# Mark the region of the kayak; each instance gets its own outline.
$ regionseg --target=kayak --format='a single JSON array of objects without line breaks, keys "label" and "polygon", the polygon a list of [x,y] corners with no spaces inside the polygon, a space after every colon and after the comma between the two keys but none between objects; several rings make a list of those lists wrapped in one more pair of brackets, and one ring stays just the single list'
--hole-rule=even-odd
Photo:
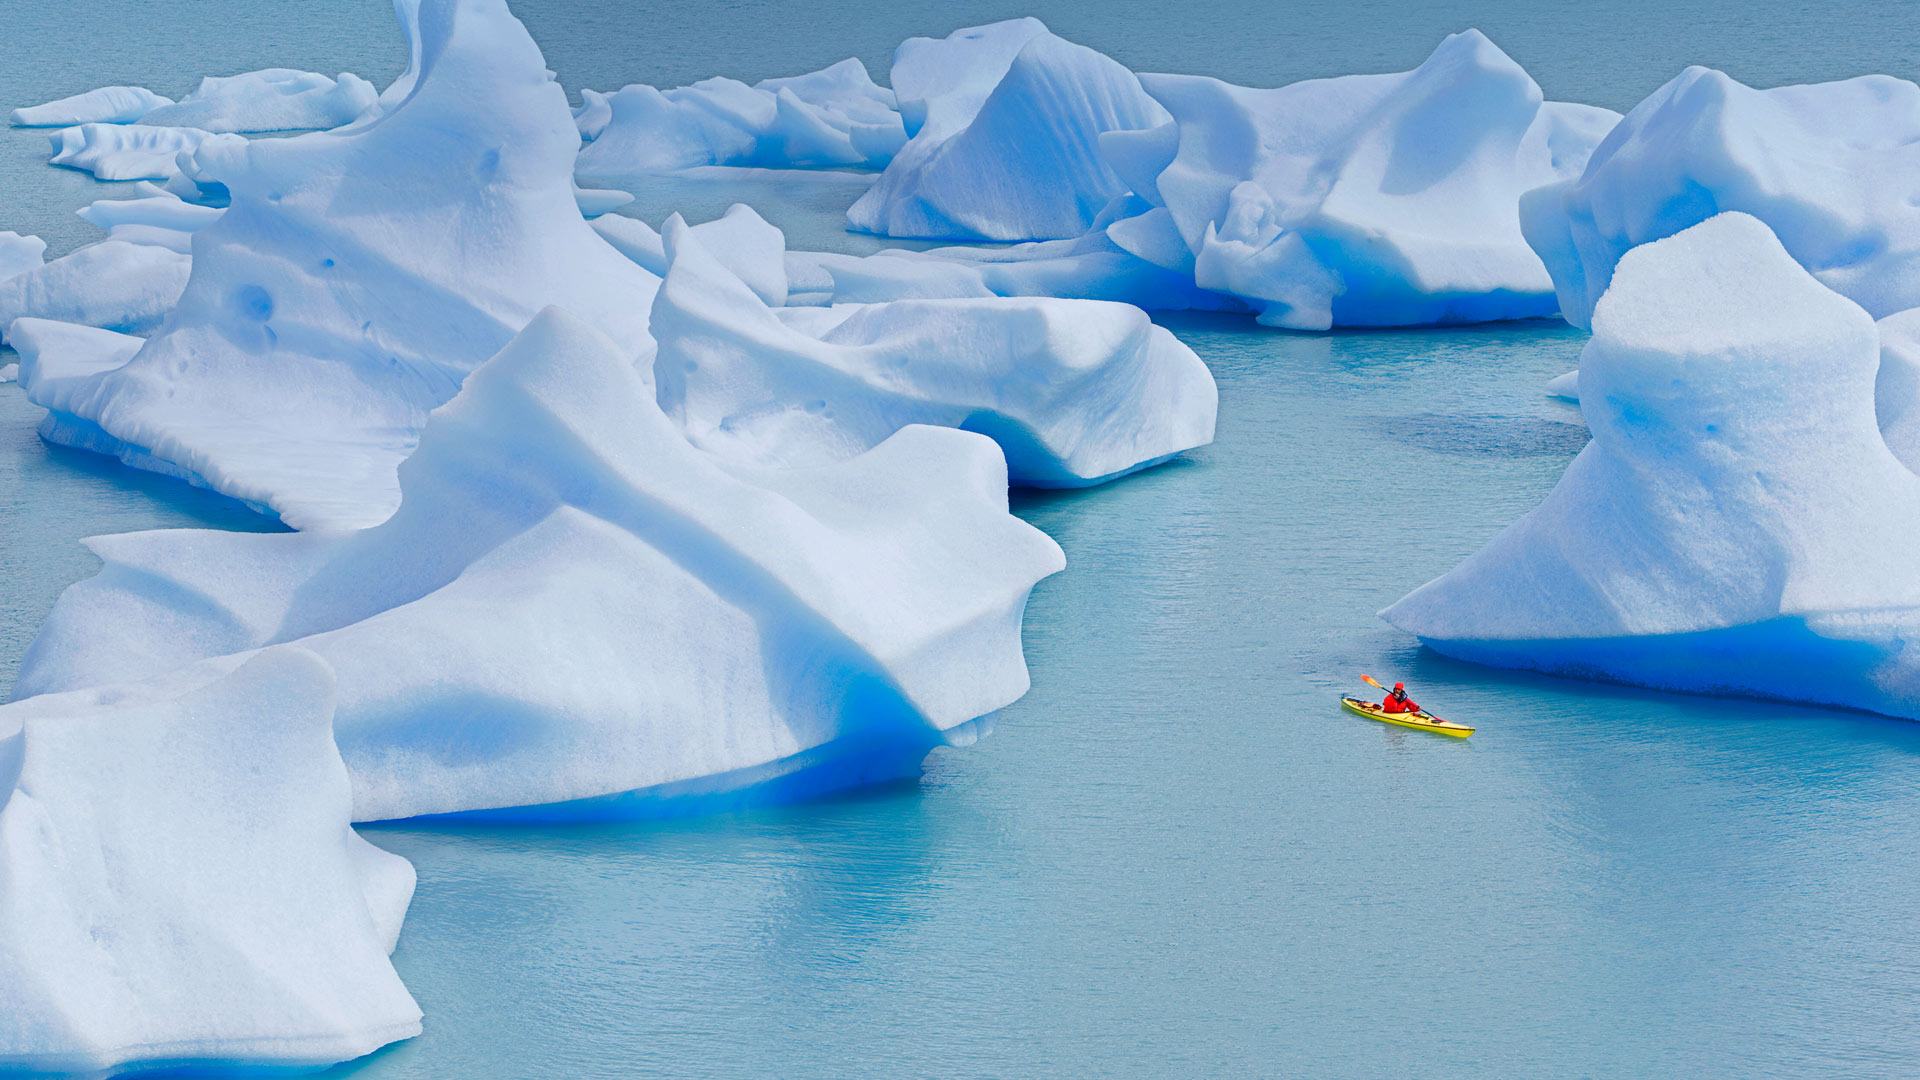
[{"label": "kayak", "polygon": [[1363,716],[1391,724],[1462,738],[1472,735],[1476,729],[1472,727],[1445,721],[1426,712],[1389,714],[1378,705],[1348,696],[1343,696],[1342,703],[1348,710]]}]

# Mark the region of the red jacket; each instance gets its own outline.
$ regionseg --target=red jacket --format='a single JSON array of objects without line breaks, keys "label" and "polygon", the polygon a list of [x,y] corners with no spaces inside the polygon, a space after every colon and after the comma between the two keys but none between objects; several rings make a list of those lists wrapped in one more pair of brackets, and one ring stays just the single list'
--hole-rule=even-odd
[{"label": "red jacket", "polygon": [[1402,697],[1397,699],[1395,694],[1389,693],[1385,698],[1382,704],[1383,711],[1387,713],[1416,713],[1420,711],[1418,705],[1409,697],[1404,697],[1404,691],[1400,691]]}]

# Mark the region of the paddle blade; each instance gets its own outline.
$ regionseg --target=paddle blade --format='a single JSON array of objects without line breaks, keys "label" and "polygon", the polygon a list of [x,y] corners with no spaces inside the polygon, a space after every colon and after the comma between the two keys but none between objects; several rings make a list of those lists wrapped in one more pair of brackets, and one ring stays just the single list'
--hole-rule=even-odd
[{"label": "paddle blade", "polygon": [[1386,688],[1369,675],[1362,674],[1361,678],[1363,681],[1376,688],[1384,691]]}]

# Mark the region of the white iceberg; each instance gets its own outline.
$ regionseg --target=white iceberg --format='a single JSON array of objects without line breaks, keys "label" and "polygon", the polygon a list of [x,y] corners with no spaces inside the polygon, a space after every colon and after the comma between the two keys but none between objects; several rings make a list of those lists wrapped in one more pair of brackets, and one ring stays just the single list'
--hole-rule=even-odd
[{"label": "white iceberg", "polygon": [[112,238],[77,249],[60,258],[0,280],[0,341],[12,342],[9,325],[20,318],[46,318],[136,334],[153,333],[180,300],[192,270],[192,258],[169,246]]},{"label": "white iceberg", "polygon": [[[745,283],[765,306],[780,307],[788,302],[787,265],[783,233],[745,204],[735,204],[720,218],[692,226],[690,231],[731,276]],[[669,262],[663,236],[640,220],[621,216],[610,216],[594,221],[594,228],[614,247],[644,269],[657,276],[665,276]],[[679,214],[673,214],[668,221],[684,223]]]},{"label": "white iceberg", "polygon": [[224,210],[188,202],[158,187],[143,181],[135,198],[96,201],[78,211],[80,217],[108,232],[108,239],[164,247],[183,255],[190,255],[192,237],[195,232],[219,219]]},{"label": "white iceberg", "polygon": [[582,104],[573,110],[576,125],[584,142],[590,142],[597,138],[611,118],[610,94],[602,93],[589,89],[582,89]]},{"label": "white iceberg", "polygon": [[102,181],[154,179],[167,180],[180,174],[178,159],[181,153],[196,149],[211,133],[199,129],[183,127],[149,127],[96,123],[61,129],[49,136],[53,151],[49,164],[89,172]]},{"label": "white iceberg", "polygon": [[910,423],[979,431],[1001,444],[1011,483],[1041,487],[1076,487],[1097,484],[1160,462],[1212,439],[1217,403],[1214,381],[1201,359],[1137,308],[1121,304],[1051,299],[908,300],[876,305],[843,305],[830,310],[772,309],[705,249],[700,235],[673,219],[664,234],[670,265],[652,314],[659,401],[694,445],[731,461],[787,469],[844,461],[876,446]]},{"label": "white iceberg", "polygon": [[[193,236],[192,279],[160,332],[122,368],[88,374],[74,387],[60,357],[50,352],[22,376],[30,398],[54,410],[42,434],[190,479],[275,514],[294,527],[354,528],[382,521],[398,501],[394,466],[411,451],[428,412],[455,394],[467,372],[500,348],[543,306],[559,303],[605,330],[635,360],[651,353],[645,319],[659,282],[608,246],[580,216],[570,175],[578,138],[563,91],[549,79],[538,49],[502,3],[429,0],[421,10],[409,93],[377,122],[279,140],[213,135],[193,157],[198,173],[229,188],[232,206]],[[58,407],[39,388],[43,379],[69,386]]]},{"label": "white iceberg", "polygon": [[24,661],[15,692],[24,696],[155,675],[215,657],[293,641],[323,657],[339,679],[334,731],[353,780],[357,820],[493,809],[531,819],[680,813],[912,774],[932,746],[967,743],[1028,686],[1018,631],[1029,588],[1063,564],[1058,546],[1007,511],[1005,462],[991,440],[965,431],[909,426],[862,456],[824,467],[776,472],[725,463],[691,446],[655,403],[652,386],[622,349],[575,317],[549,308],[436,413],[400,474],[406,498],[388,522],[360,533],[251,534],[188,530],[94,538],[106,569],[65,592]]},{"label": "white iceberg", "polygon": [[23,236],[13,231],[0,231],[0,282],[38,267],[44,264],[45,241],[36,236]]},{"label": "white iceberg", "polygon": [[576,168],[580,178],[605,184],[636,176],[710,166],[774,168],[884,167],[906,138],[891,92],[874,84],[858,59],[848,59],[821,71],[795,77],[766,80],[754,86],[720,76],[666,91],[642,84],[630,85],[610,95],[589,95],[575,124],[590,143],[581,150]]},{"label": "white iceberg", "polygon": [[1879,320],[1878,327],[1880,338],[1880,365],[1875,382],[1875,413],[1882,435],[1895,456],[1911,470],[1920,473],[1920,309],[1910,309]]},{"label": "white iceberg", "polygon": [[41,127],[62,127],[92,123],[124,124],[139,120],[153,109],[173,103],[172,99],[155,94],[145,88],[125,86],[108,86],[34,106],[15,109],[10,114],[10,123],[16,126]]},{"label": "white iceberg", "polygon": [[137,120],[138,124],[193,128],[216,133],[262,132],[337,128],[353,121],[373,108],[379,95],[369,82],[347,72],[335,79],[316,73],[274,67],[227,77],[204,77],[196,89],[177,103],[159,105]]},{"label": "white iceberg", "polygon": [[283,647],[238,666],[225,660],[174,673],[152,683],[46,696],[0,708],[0,1003],[0,1069],[76,1073],[124,1068],[261,1067],[312,1068],[355,1057],[420,1032],[420,1012],[388,961],[415,885],[412,866],[358,837],[349,826],[351,786],[331,736],[333,676],[313,654]]},{"label": "white iceberg", "polygon": [[1869,314],[1807,274],[1761,221],[1727,212],[1624,255],[1593,315],[1593,336],[1579,366],[1582,409],[1593,436],[1545,501],[1461,565],[1385,610],[1382,617],[1442,653],[1477,662],[1677,690],[1750,695],[1920,717],[1920,659],[1907,644],[1920,639],[1920,570],[1907,539],[1920,530],[1920,479],[1892,454],[1876,423],[1875,386],[1881,343]]},{"label": "white iceberg", "polygon": [[1548,316],[1557,308],[1552,280],[1521,234],[1517,206],[1523,191],[1577,174],[1618,115],[1605,110],[1546,101],[1527,73],[1476,30],[1447,38],[1420,67],[1407,73],[1312,80],[1272,90],[1253,90],[1198,76],[1144,75],[1144,87],[1173,115],[1173,124],[1147,131],[1109,133],[1101,142],[1116,170],[1152,208],[1106,226],[1113,242],[1148,262],[1193,275],[1196,285],[1244,300],[1265,324],[1312,331],[1337,326],[1433,325]]},{"label": "white iceberg", "polygon": [[1073,238],[1084,234],[1105,206],[1128,187],[1100,154],[1102,133],[1157,127],[1169,116],[1143,89],[1133,73],[1104,55],[1052,35],[1037,20],[1025,19],[958,31],[943,42],[915,38],[901,45],[892,74],[896,87],[915,87],[917,111],[926,117],[877,182],[848,211],[848,223],[857,230],[896,237],[1022,241]]},{"label": "white iceberg", "polygon": [[1877,319],[1920,304],[1920,86],[1878,75],[1822,84],[1752,90],[1718,71],[1692,66],[1630,111],[1580,173],[1529,194],[1521,205],[1524,233],[1553,276],[1562,313],[1575,325],[1586,326],[1620,256],[1636,245],[1658,240],[1724,211],[1744,211],[1767,223],[1788,251],[1822,283],[1859,304]]}]

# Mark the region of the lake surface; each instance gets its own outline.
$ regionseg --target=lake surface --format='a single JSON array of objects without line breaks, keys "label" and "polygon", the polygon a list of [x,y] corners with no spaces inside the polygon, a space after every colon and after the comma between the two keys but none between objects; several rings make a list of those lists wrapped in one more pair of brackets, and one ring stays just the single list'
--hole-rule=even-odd
[{"label": "lake surface", "polygon": [[[557,829],[387,826],[365,835],[415,862],[420,884],[395,962],[426,1013],[426,1034],[328,1075],[402,1077],[1912,1076],[1920,1059],[1920,726],[1856,714],[1657,694],[1478,669],[1423,652],[1373,612],[1450,567],[1540,500],[1586,438],[1577,412],[1542,396],[1543,383],[1574,365],[1585,335],[1552,322],[1463,330],[1305,335],[1262,330],[1243,318],[1170,314],[1161,320],[1209,361],[1222,390],[1218,442],[1175,463],[1091,492],[1015,495],[1015,509],[1061,542],[1070,566],[1034,591],[1024,636],[1035,686],[977,747],[934,754],[922,781],[801,806],[666,823]],[[692,2],[669,11],[543,0],[516,5],[568,88],[796,73],[856,54],[879,76],[900,37],[1025,12],[1140,69],[1197,71],[1251,83],[1413,66],[1445,32],[1477,24],[1531,69],[1550,95],[1625,108],[1691,61],[1764,85],[1879,71],[1914,76],[1920,28],[1903,5],[1224,3],[1177,24],[1145,2],[911,5]],[[384,3],[91,2],[78,11],[0,0],[13,51],[0,73],[0,105],[10,107],[118,81],[183,94],[199,76],[280,65],[390,79],[405,63]],[[37,441],[39,411],[0,385],[0,688],[59,590],[96,567],[78,537],[156,526],[270,527],[230,501]],[[39,233],[61,252],[98,235],[69,211],[124,188],[46,166],[41,132],[0,132],[0,228]],[[632,209],[652,222],[679,208],[698,221],[744,196],[806,244],[860,245],[837,230],[855,188],[830,184],[696,191],[663,182]],[[1481,728],[1467,743],[1367,722],[1337,709],[1362,673],[1408,680],[1421,702]]]}]

